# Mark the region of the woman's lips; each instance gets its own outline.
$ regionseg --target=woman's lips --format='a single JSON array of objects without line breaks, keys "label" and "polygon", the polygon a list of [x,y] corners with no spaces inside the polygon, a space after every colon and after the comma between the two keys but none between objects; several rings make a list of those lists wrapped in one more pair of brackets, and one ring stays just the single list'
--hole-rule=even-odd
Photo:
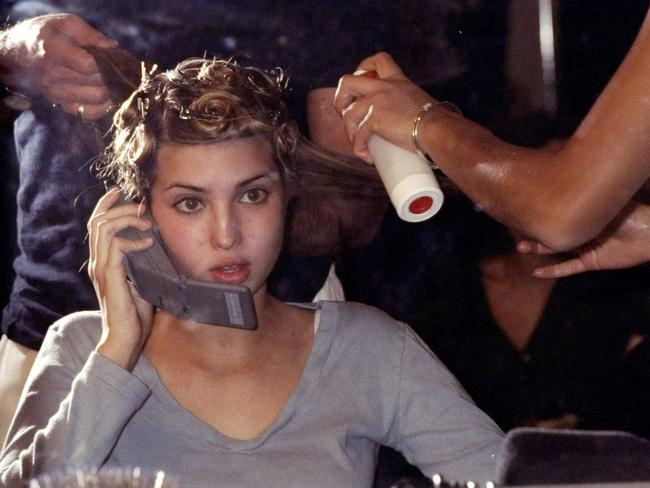
[{"label": "woman's lips", "polygon": [[248,277],[250,273],[250,269],[248,265],[243,263],[228,266],[216,267],[210,269],[209,271],[213,280],[220,283],[229,284],[242,284]]}]

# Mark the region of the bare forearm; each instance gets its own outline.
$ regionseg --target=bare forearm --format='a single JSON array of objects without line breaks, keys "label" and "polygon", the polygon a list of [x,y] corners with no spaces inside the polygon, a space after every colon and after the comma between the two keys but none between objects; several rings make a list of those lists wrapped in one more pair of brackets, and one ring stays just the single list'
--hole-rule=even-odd
[{"label": "bare forearm", "polygon": [[477,124],[443,110],[436,110],[425,119],[420,136],[423,144],[447,175],[473,199],[496,218],[556,250],[569,249],[594,237],[613,219],[650,175],[650,83],[650,13],[634,44],[621,65],[573,136],[558,150],[533,150],[511,146],[498,139]]},{"label": "bare forearm", "polygon": [[468,196],[493,217],[556,250],[570,249],[592,237],[610,221],[636,191],[636,187],[631,184],[629,189],[617,188],[608,176],[612,172],[606,166],[593,168],[600,163],[588,157],[573,139],[558,149],[531,149],[511,145],[499,139],[483,127],[457,115],[440,109],[423,121],[420,138],[422,146],[434,159],[438,165]]}]

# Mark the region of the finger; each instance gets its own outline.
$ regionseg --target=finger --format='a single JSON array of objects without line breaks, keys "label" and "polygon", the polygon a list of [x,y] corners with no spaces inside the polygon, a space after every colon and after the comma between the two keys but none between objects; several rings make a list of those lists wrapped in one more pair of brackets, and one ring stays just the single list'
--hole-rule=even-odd
[{"label": "finger", "polygon": [[361,124],[367,116],[369,108],[365,99],[351,103],[341,114],[344,122],[344,127],[346,135],[349,141],[353,142],[356,136],[356,134]]},{"label": "finger", "polygon": [[364,81],[368,82],[369,78],[363,79],[354,75],[344,75],[339,80],[334,98],[334,106],[337,112],[340,114],[352,103],[366,92],[362,89]]},{"label": "finger", "polygon": [[119,187],[113,186],[107,190],[105,194],[100,197],[97,202],[89,219],[87,228],[90,232],[91,229],[91,225],[93,221],[96,217],[104,212],[112,206],[117,202],[121,194]]},{"label": "finger", "polygon": [[377,79],[378,75],[375,71],[370,71],[359,69],[351,75],[346,75],[340,78],[337,89],[335,93],[334,102],[335,108],[340,113],[347,108],[358,98],[368,91],[368,87],[362,85],[353,81],[359,77],[370,79]]},{"label": "finger", "polygon": [[62,16],[56,26],[60,33],[68,37],[79,45],[95,45],[99,47],[108,48],[117,47],[118,43],[114,40],[105,35],[91,26],[80,17],[72,14]]},{"label": "finger", "polygon": [[[68,103],[60,104],[61,109],[68,114],[78,116],[84,121],[96,121],[111,114],[115,107],[110,101],[98,105],[73,103],[71,104]],[[79,110],[80,105],[83,105],[83,112]]]},{"label": "finger", "polygon": [[89,75],[80,73],[67,67],[56,64],[50,64],[41,68],[39,72],[40,77],[39,82],[40,86],[57,85],[93,86],[96,87],[105,87],[105,84],[99,72]]},{"label": "finger", "polygon": [[344,122],[344,127],[346,134],[352,145],[352,151],[354,155],[369,164],[375,164],[367,148],[367,141],[371,134],[370,125],[370,118],[373,113],[372,105],[369,105],[369,96],[351,104],[343,111],[342,115]]},{"label": "finger", "polygon": [[367,119],[372,115],[372,105],[366,115],[359,125],[352,141],[352,149],[355,156],[369,164],[374,164],[374,161],[367,147],[367,142],[371,134],[368,129]]},{"label": "finger", "polygon": [[120,276],[124,276],[126,279],[126,273],[123,260],[125,255],[128,254],[142,251],[150,247],[153,243],[153,237],[147,237],[143,239],[133,240],[126,238],[115,237],[110,241],[106,264],[107,269],[112,270],[119,270]]},{"label": "finger", "polygon": [[96,251],[98,232],[98,226],[103,222],[107,220],[128,216],[134,216],[138,217],[142,214],[140,210],[142,204],[138,203],[128,203],[117,206],[115,206],[121,196],[121,192],[118,186],[114,186],[107,191],[98,201],[88,221],[87,226],[89,237],[89,241],[91,248],[91,254],[94,247]]},{"label": "finger", "polygon": [[559,278],[578,274],[589,270],[580,258],[574,258],[563,262],[538,268],[534,270],[533,275],[538,278]]},{"label": "finger", "polygon": [[390,55],[385,52],[380,52],[363,60],[357,68],[367,71],[376,71],[380,79],[406,79],[406,77],[401,69]]},{"label": "finger", "polygon": [[100,105],[85,105],[84,120],[96,121],[104,117],[109,116],[113,113],[116,107],[110,100]]},{"label": "finger", "polygon": [[538,242],[526,239],[517,241],[516,247],[517,251],[524,254],[553,254],[558,252]]},{"label": "finger", "polygon": [[93,75],[99,73],[97,65],[91,54],[69,38],[58,33],[59,35],[50,36],[44,43],[45,57],[45,62],[64,67],[84,75]]},{"label": "finger", "polygon": [[112,187],[102,196],[99,199],[95,206],[87,223],[87,227],[89,251],[89,257],[87,269],[89,276],[93,282],[96,280],[96,274],[97,262],[96,258],[98,253],[98,235],[97,228],[105,213],[119,198],[120,192],[119,187]]},{"label": "finger", "polygon": [[374,94],[378,92],[384,91],[392,85],[381,80],[364,76],[350,75],[344,75],[339,81],[334,98],[334,107],[340,114],[352,103],[360,98]]},{"label": "finger", "polygon": [[[151,221],[140,216],[138,210],[138,204],[127,204],[110,209],[103,212],[99,212],[88,220],[88,232],[92,235],[97,235],[99,226],[104,225],[108,222],[115,222],[114,226],[122,228],[116,229],[110,228],[117,234],[122,229],[123,225],[129,226],[129,222],[128,219],[135,219],[135,221],[142,222],[151,223]],[[124,219],[127,219],[124,224],[122,223]]]},{"label": "finger", "polygon": [[102,86],[92,86],[65,84],[57,84],[42,87],[43,94],[54,103],[65,104],[70,105],[74,103],[81,103],[87,105],[101,105],[110,102],[109,94],[106,88]]},{"label": "finger", "polygon": [[129,342],[140,339],[142,331],[138,325],[135,313],[141,318],[138,301],[134,298],[128,280],[123,258],[125,254],[144,250],[154,242],[151,238],[135,241],[117,238],[110,243],[106,265],[95,281],[95,286],[102,311],[106,314],[108,324],[112,330],[115,325],[114,332],[123,337],[128,337]]},{"label": "finger", "polygon": [[[127,215],[114,218],[108,211],[105,215],[107,219],[98,221],[95,225],[96,236],[94,250],[91,255],[94,265],[94,274],[96,278],[100,279],[104,276],[107,269],[113,268],[119,265],[122,266],[122,262],[125,253],[140,249],[144,245],[149,246],[152,241],[150,238],[138,240],[133,240],[126,238],[118,237],[117,233],[129,227],[133,227],[143,231],[148,230],[151,226],[151,222],[137,217],[133,215]],[[122,270],[120,276],[126,272]]]},{"label": "finger", "polygon": [[117,238],[110,242],[106,263],[94,280],[95,286],[102,308],[107,310],[108,314],[117,312],[118,315],[129,314],[129,309],[137,311],[141,319],[146,317],[138,312],[144,311],[146,306],[138,301],[139,297],[134,297],[127,275],[126,268],[124,264],[124,256],[129,253],[142,251],[153,245],[153,238],[138,240],[133,240]]}]

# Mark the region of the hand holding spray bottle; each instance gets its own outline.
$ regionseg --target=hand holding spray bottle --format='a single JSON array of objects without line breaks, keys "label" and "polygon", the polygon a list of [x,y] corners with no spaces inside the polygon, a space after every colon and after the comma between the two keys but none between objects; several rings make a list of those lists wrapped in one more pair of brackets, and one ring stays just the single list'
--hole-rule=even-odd
[{"label": "hand holding spray bottle", "polygon": [[[418,155],[395,145],[376,135],[370,135],[367,145],[381,179],[398,214],[401,219],[408,222],[420,222],[428,219],[439,211],[444,201],[444,196],[429,164]],[[353,75],[371,77],[376,77],[376,73],[372,71],[358,70]]]}]

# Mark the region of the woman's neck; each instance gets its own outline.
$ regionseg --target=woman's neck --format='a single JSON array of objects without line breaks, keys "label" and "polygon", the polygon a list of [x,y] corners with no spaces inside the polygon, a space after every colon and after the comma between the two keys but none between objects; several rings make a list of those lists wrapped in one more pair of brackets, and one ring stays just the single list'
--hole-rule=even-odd
[{"label": "woman's neck", "polygon": [[314,311],[289,306],[269,296],[262,299],[255,297],[259,327],[252,331],[202,324],[178,319],[165,312],[160,312],[155,315],[151,334],[145,348],[145,354],[165,386],[178,403],[218,431],[237,439],[250,439],[256,437],[271,425],[298,385],[311,352],[314,338]]},{"label": "woman's neck", "polygon": [[203,324],[190,320],[182,320],[164,311],[157,312],[154,317],[154,325],[144,353],[148,356],[158,350],[172,348],[180,351],[190,351],[195,358],[203,362],[222,361],[233,363],[243,363],[255,357],[262,357],[265,351],[278,347],[278,343],[295,334],[297,322],[313,320],[313,313],[301,310],[286,304],[263,292],[254,296],[258,325],[257,329],[251,330]]}]

